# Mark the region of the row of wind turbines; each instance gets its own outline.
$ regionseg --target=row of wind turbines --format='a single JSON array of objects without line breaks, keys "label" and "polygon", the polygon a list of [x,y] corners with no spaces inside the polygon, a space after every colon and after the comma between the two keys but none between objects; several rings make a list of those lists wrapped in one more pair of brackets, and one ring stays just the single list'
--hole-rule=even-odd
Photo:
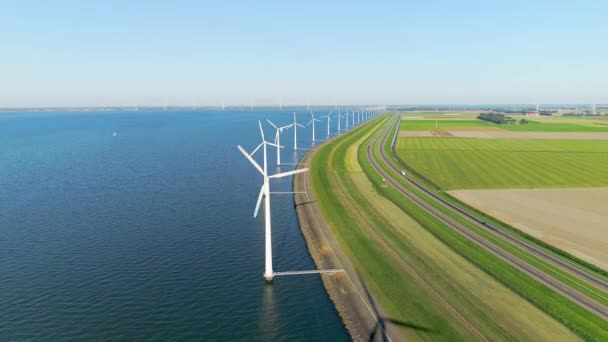
[{"label": "row of wind turbines", "polygon": [[[297,136],[298,128],[312,127],[312,143],[325,140],[317,140],[315,133],[315,122],[322,122],[310,111],[311,119],[306,125],[298,123],[295,111],[293,115],[293,122],[285,125],[278,125],[269,120],[265,120],[276,130],[273,142],[267,141],[264,134],[262,122],[258,121],[259,128],[262,142],[249,153],[241,145],[237,145],[238,149],[263,177],[263,181],[252,217],[257,217],[263,199],[264,202],[265,248],[265,268],[263,276],[267,282],[271,282],[276,275],[323,273],[341,271],[337,270],[296,271],[288,272],[274,272],[272,260],[271,201],[270,180],[286,177],[308,171],[308,167],[269,175],[268,170],[267,147],[276,148],[277,161],[275,166],[286,165],[281,163],[281,149],[285,148],[280,143],[281,136],[289,129],[293,129],[294,135],[294,151],[298,151]],[[387,107],[368,107],[346,110],[342,115],[342,110],[338,108],[338,113],[332,115],[333,111],[322,117],[327,119],[327,140],[331,139],[331,125],[334,119],[337,124],[338,135],[376,117],[385,111]],[[263,154],[262,166],[254,159],[254,155],[261,150]],[[345,120],[345,128],[340,124]]]}]

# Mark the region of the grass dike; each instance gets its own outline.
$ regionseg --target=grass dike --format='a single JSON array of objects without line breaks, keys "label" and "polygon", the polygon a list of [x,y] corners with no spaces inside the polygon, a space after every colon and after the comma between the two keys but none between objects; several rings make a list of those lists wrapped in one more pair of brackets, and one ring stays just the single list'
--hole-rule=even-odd
[{"label": "grass dike", "polygon": [[[388,336],[391,341],[405,341],[399,330],[393,327],[385,325],[381,318],[382,309],[378,305],[370,293],[347,256],[342,251],[326,223],[317,202],[313,196],[314,192],[312,185],[310,173],[301,173],[294,176],[293,187],[295,194],[294,199],[301,231],[305,239],[309,253],[318,269],[333,269],[340,268],[345,270],[345,272],[321,275],[322,282],[344,325],[354,341],[365,341],[382,340],[384,336]],[[297,168],[310,167],[314,156],[324,145],[335,142],[335,139],[323,143],[306,153],[299,162]],[[371,122],[356,128],[349,135],[373,123]]]}]

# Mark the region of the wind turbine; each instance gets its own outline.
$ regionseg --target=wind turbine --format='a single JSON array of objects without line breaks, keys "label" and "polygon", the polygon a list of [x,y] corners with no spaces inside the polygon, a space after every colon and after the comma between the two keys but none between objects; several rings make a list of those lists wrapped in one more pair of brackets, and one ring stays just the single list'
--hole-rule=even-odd
[{"label": "wind turbine", "polygon": [[305,128],[306,127],[296,122],[296,114],[297,113],[293,112],[294,121],[292,125],[293,125],[294,131],[294,151],[298,150],[297,149],[297,127],[299,126],[303,128]]},{"label": "wind turbine", "polygon": [[[272,260],[271,218],[270,197],[270,179],[275,178],[280,178],[299,173],[308,171],[307,168],[280,173],[269,176],[267,172],[267,145],[276,146],[276,144],[270,143],[265,140],[261,122],[258,121],[262,138],[262,143],[255,148],[251,153],[247,153],[240,145],[236,145],[239,150],[253,165],[263,176],[263,183],[258,198],[254,212],[253,217],[257,217],[262,198],[264,199],[265,236],[265,270],[263,275],[267,282],[271,282],[274,276]],[[251,157],[261,148],[263,149],[263,168]]]},{"label": "wind turbine", "polygon": [[321,120],[315,119],[313,112],[311,110],[311,116],[312,118],[307,125],[308,127],[311,123],[312,125],[312,142],[315,142],[315,121],[319,121]]},{"label": "wind turbine", "polygon": [[283,130],[289,128],[293,126],[293,124],[288,125],[279,127],[277,126],[269,120],[265,120],[276,129],[275,142],[277,150],[276,155],[277,153],[277,166],[280,166],[281,162],[280,161],[280,149],[284,147],[280,145],[280,134],[282,134]]},{"label": "wind turbine", "polygon": [[330,126],[331,118],[330,120],[332,112],[333,111],[330,111],[327,116],[323,116],[323,117],[327,117],[327,135],[329,138],[330,134]]},{"label": "wind turbine", "polygon": [[345,116],[346,120],[345,121],[346,125],[346,129],[344,130],[348,130],[349,126],[349,113],[347,109]]}]

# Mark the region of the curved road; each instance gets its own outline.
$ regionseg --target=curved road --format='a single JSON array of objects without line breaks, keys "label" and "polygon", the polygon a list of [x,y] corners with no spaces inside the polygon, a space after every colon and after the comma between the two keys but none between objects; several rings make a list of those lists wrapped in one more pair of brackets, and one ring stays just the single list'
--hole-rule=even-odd
[{"label": "curved road", "polygon": [[[527,263],[517,257],[478,235],[418,197],[398,182],[393,174],[385,171],[378,163],[372,151],[382,131],[379,131],[367,147],[367,155],[374,169],[403,195],[415,203],[428,213],[440,220],[448,226],[486,250],[540,282],[560,293],[564,296],[605,320],[608,320],[608,307],[558,280],[554,276]],[[606,281],[568,263],[545,250],[529,244],[528,242],[514,237],[497,228],[487,224],[470,214],[439,197],[431,191],[409,177],[404,177],[408,182],[420,189],[450,210],[455,212],[484,228],[503,239],[508,241],[571,274],[585,280],[603,290],[608,289]],[[385,133],[380,143],[379,154],[384,163],[399,173],[400,169],[395,166],[382,147],[390,135],[392,126],[388,125],[383,129]],[[396,124],[400,123],[396,119]]]}]

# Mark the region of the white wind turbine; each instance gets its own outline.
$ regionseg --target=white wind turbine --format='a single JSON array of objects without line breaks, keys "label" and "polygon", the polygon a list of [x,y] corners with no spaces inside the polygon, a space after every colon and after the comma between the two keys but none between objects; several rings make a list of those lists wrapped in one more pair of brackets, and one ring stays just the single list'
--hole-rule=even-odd
[{"label": "white wind turbine", "polygon": [[291,128],[293,124],[288,125],[279,127],[277,126],[269,120],[266,121],[276,129],[275,141],[274,142],[276,145],[277,153],[276,151],[277,157],[277,166],[281,166],[280,157],[280,149],[284,147],[280,145],[280,135],[282,134],[283,130]]},{"label": "white wind turbine", "polygon": [[[271,219],[270,200],[270,189],[269,187],[271,178],[280,178],[307,171],[309,169],[301,169],[275,174],[269,176],[267,172],[267,145],[276,146],[276,144],[270,143],[265,140],[261,122],[258,121],[262,138],[262,143],[255,148],[251,153],[247,153],[240,145],[236,145],[239,150],[253,165],[263,176],[263,183],[258,198],[254,212],[253,217],[257,217],[262,198],[264,199],[265,236],[265,266],[264,277],[266,281],[271,282],[275,274],[273,270],[272,259]],[[261,148],[263,149],[263,168],[251,157]]]},{"label": "white wind turbine", "polygon": [[332,111],[330,111],[327,116],[321,116],[323,117],[327,117],[327,135],[329,138],[330,134],[330,127],[331,117]]},{"label": "white wind turbine", "polygon": [[349,126],[349,113],[347,109],[345,116],[346,120],[345,119],[346,129],[344,130],[348,130]]},{"label": "white wind turbine", "polygon": [[297,113],[293,112],[293,116],[294,120],[293,125],[292,123],[294,130],[294,151],[298,150],[297,149],[297,128],[298,126],[304,128],[306,127],[296,122],[296,114]]},{"label": "white wind turbine", "polygon": [[307,125],[308,127],[311,123],[312,125],[312,142],[314,143],[316,141],[315,136],[315,121],[320,121],[321,120],[315,119],[313,112],[311,110],[311,116],[312,118]]}]

